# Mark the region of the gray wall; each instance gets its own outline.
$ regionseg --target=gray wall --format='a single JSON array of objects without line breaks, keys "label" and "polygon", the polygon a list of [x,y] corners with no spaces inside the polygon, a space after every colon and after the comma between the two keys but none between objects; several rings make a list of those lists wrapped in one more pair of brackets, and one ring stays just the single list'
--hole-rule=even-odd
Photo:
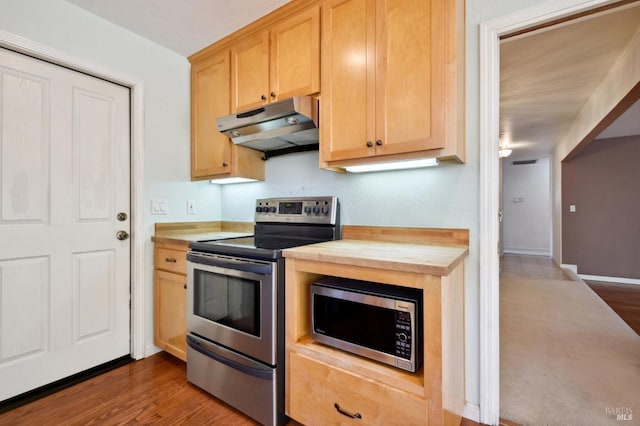
[{"label": "gray wall", "polygon": [[[597,140],[591,143],[576,159],[562,164],[562,230],[563,263],[577,265],[578,274],[640,279],[640,198],[637,193],[640,186],[640,136],[625,137]],[[575,205],[577,210],[573,213],[569,211],[569,205]]]}]

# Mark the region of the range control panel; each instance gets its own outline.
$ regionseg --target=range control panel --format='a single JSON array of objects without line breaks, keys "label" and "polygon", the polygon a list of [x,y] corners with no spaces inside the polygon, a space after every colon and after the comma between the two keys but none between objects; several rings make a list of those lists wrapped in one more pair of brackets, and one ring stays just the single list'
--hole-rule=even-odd
[{"label": "range control panel", "polygon": [[301,223],[320,224],[335,225],[339,215],[339,207],[337,197],[333,196],[322,196],[320,197],[300,197],[270,198],[260,199],[256,200],[255,215],[255,222],[268,222]]}]

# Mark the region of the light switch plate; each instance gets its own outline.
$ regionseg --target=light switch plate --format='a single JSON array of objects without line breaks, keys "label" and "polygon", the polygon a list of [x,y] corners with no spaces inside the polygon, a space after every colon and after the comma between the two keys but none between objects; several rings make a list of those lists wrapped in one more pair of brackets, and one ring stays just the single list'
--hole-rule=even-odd
[{"label": "light switch plate", "polygon": [[187,214],[195,214],[197,213],[196,209],[195,200],[187,200]]},{"label": "light switch plate", "polygon": [[168,200],[166,199],[152,199],[151,206],[151,214],[154,215],[164,215],[168,214]]},{"label": "light switch plate", "polygon": [[569,207],[569,211],[573,213],[576,212],[576,205],[570,205]]}]

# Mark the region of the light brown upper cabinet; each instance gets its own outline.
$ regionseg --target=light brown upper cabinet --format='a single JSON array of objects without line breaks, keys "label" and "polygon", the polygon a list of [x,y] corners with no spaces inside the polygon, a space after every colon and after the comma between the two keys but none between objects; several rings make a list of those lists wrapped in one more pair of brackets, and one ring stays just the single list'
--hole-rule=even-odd
[{"label": "light brown upper cabinet", "polygon": [[424,158],[454,159],[462,163],[465,158],[464,139],[464,0],[325,0],[322,4],[322,86],[320,140],[322,166],[331,168],[354,164]]},{"label": "light brown upper cabinet", "polygon": [[264,180],[264,163],[261,159],[260,152],[236,146],[224,135],[217,130],[216,123],[216,118],[230,114],[230,56],[229,49],[222,50],[192,61],[191,74],[191,179],[195,180],[230,177],[243,177]]},{"label": "light brown upper cabinet", "polygon": [[297,95],[316,95],[320,90],[320,7],[316,5],[272,24],[267,28],[255,34],[244,37],[231,46],[231,111],[237,112],[258,107],[267,103]]}]

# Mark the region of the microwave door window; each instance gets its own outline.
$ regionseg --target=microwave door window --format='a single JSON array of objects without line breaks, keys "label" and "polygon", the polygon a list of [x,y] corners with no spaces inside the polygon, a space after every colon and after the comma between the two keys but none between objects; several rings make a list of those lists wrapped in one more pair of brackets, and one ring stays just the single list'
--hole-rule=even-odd
[{"label": "microwave door window", "polygon": [[395,311],[390,309],[319,295],[314,295],[314,308],[316,315],[314,327],[316,332],[337,338],[357,345],[369,347],[378,351],[394,355],[396,354],[395,323]]},{"label": "microwave door window", "polygon": [[196,271],[194,282],[194,314],[198,316],[245,333],[260,337],[260,282],[242,278],[202,271]]}]

